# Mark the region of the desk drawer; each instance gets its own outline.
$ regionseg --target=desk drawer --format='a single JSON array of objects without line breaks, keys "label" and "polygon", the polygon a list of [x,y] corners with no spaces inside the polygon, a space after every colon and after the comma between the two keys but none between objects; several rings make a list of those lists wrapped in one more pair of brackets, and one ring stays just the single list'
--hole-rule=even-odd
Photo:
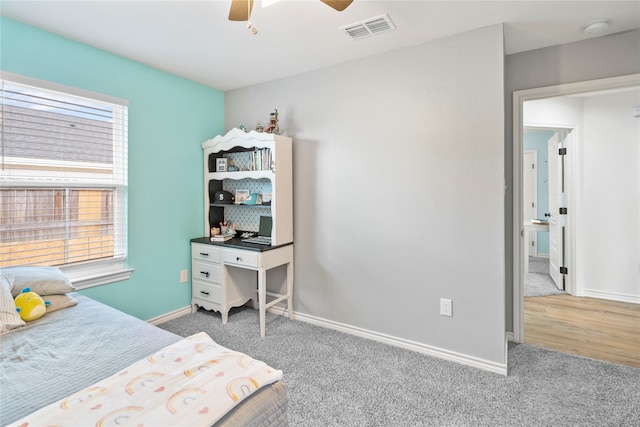
[{"label": "desk drawer", "polygon": [[212,245],[193,243],[192,246],[192,258],[195,260],[199,260],[218,263],[220,262],[220,257],[221,249]]},{"label": "desk drawer", "polygon": [[225,249],[223,252],[223,261],[225,264],[242,266],[255,267],[259,267],[259,254],[255,252],[251,251],[240,251]]},{"label": "desk drawer", "polygon": [[220,285],[206,284],[194,282],[192,288],[192,298],[195,298],[204,300],[219,304],[223,304],[223,294],[222,289]]},{"label": "desk drawer", "polygon": [[218,264],[214,264],[198,261],[194,259],[192,262],[192,267],[193,271],[192,273],[193,279],[197,279],[213,283],[220,283],[221,279],[221,266]]}]

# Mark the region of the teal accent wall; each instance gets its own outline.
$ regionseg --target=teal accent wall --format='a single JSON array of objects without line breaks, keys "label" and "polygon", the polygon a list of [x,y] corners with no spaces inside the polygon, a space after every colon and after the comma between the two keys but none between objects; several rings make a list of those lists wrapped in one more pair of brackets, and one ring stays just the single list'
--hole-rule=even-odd
[{"label": "teal accent wall", "polygon": [[[548,146],[547,141],[554,135],[555,131],[543,131],[537,130],[535,131],[525,131],[523,134],[523,146],[524,150],[537,150],[537,164],[538,168],[537,183],[537,218],[545,219],[544,214],[549,211],[548,196]],[[538,232],[538,254],[549,254],[549,232]]]},{"label": "teal accent wall", "polygon": [[179,283],[180,270],[190,269],[190,238],[202,236],[204,231],[203,208],[203,165],[202,142],[224,131],[224,96],[223,92],[4,17],[0,15],[0,68],[5,71],[129,100],[128,266],[136,269],[129,280],[87,289],[81,293],[145,320],[188,306],[191,298],[191,285]]}]

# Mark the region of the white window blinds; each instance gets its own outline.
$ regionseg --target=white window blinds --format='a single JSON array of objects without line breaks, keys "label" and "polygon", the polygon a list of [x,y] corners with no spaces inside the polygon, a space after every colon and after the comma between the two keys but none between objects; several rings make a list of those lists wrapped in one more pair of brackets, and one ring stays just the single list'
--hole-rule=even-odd
[{"label": "white window blinds", "polygon": [[88,95],[73,88],[61,88],[47,83],[27,84],[7,78],[1,79],[0,210],[0,267],[19,265],[47,265],[63,267],[80,263],[94,263],[126,257],[127,133],[127,102],[92,94]]}]

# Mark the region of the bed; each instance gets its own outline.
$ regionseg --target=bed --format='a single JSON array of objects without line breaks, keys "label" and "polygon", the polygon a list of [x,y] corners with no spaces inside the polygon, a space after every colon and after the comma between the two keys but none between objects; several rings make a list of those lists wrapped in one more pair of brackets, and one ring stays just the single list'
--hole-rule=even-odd
[{"label": "bed", "polygon": [[[116,411],[109,412],[106,407],[128,407],[129,413],[120,412],[118,422],[131,421],[135,426],[141,421],[150,421],[146,425],[276,426],[288,424],[286,387],[281,380],[282,373],[248,356],[220,346],[204,333],[184,338],[154,326],[68,289],[62,294],[45,295],[42,299],[56,301],[40,319],[20,325],[11,325],[7,318],[10,307],[6,297],[7,289],[12,289],[11,276],[3,268],[0,280],[3,284],[4,306],[0,300],[3,333],[0,338],[0,425],[62,425],[55,413],[70,406],[69,402],[95,397],[95,390],[101,390],[101,400],[90,408],[102,410],[104,415],[89,422],[82,411],[66,425],[108,425]],[[148,414],[130,412],[143,406],[128,402],[133,396],[145,400],[164,392],[164,404],[149,408]],[[160,415],[162,410],[185,413],[198,410],[207,416],[198,418],[199,422],[177,422]],[[232,382],[231,372],[222,366],[228,366],[232,369],[250,369],[245,372],[238,371]],[[194,381],[197,377],[201,383],[198,387],[185,386],[184,380]],[[180,374],[170,381],[167,373],[169,368]],[[116,389],[123,390],[122,396],[109,393]],[[73,418],[68,411],[63,414],[65,420]],[[226,359],[235,361],[222,365]]]}]

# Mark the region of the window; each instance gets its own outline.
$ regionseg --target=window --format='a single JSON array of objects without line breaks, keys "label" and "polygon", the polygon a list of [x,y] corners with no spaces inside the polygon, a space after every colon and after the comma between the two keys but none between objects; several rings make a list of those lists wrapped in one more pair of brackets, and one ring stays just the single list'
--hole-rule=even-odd
[{"label": "window", "polygon": [[64,270],[78,288],[129,278],[131,270],[125,268],[126,250],[127,154],[127,102],[105,96],[3,73],[0,91],[1,102],[0,121],[0,268],[17,265],[42,265],[57,266]]}]

